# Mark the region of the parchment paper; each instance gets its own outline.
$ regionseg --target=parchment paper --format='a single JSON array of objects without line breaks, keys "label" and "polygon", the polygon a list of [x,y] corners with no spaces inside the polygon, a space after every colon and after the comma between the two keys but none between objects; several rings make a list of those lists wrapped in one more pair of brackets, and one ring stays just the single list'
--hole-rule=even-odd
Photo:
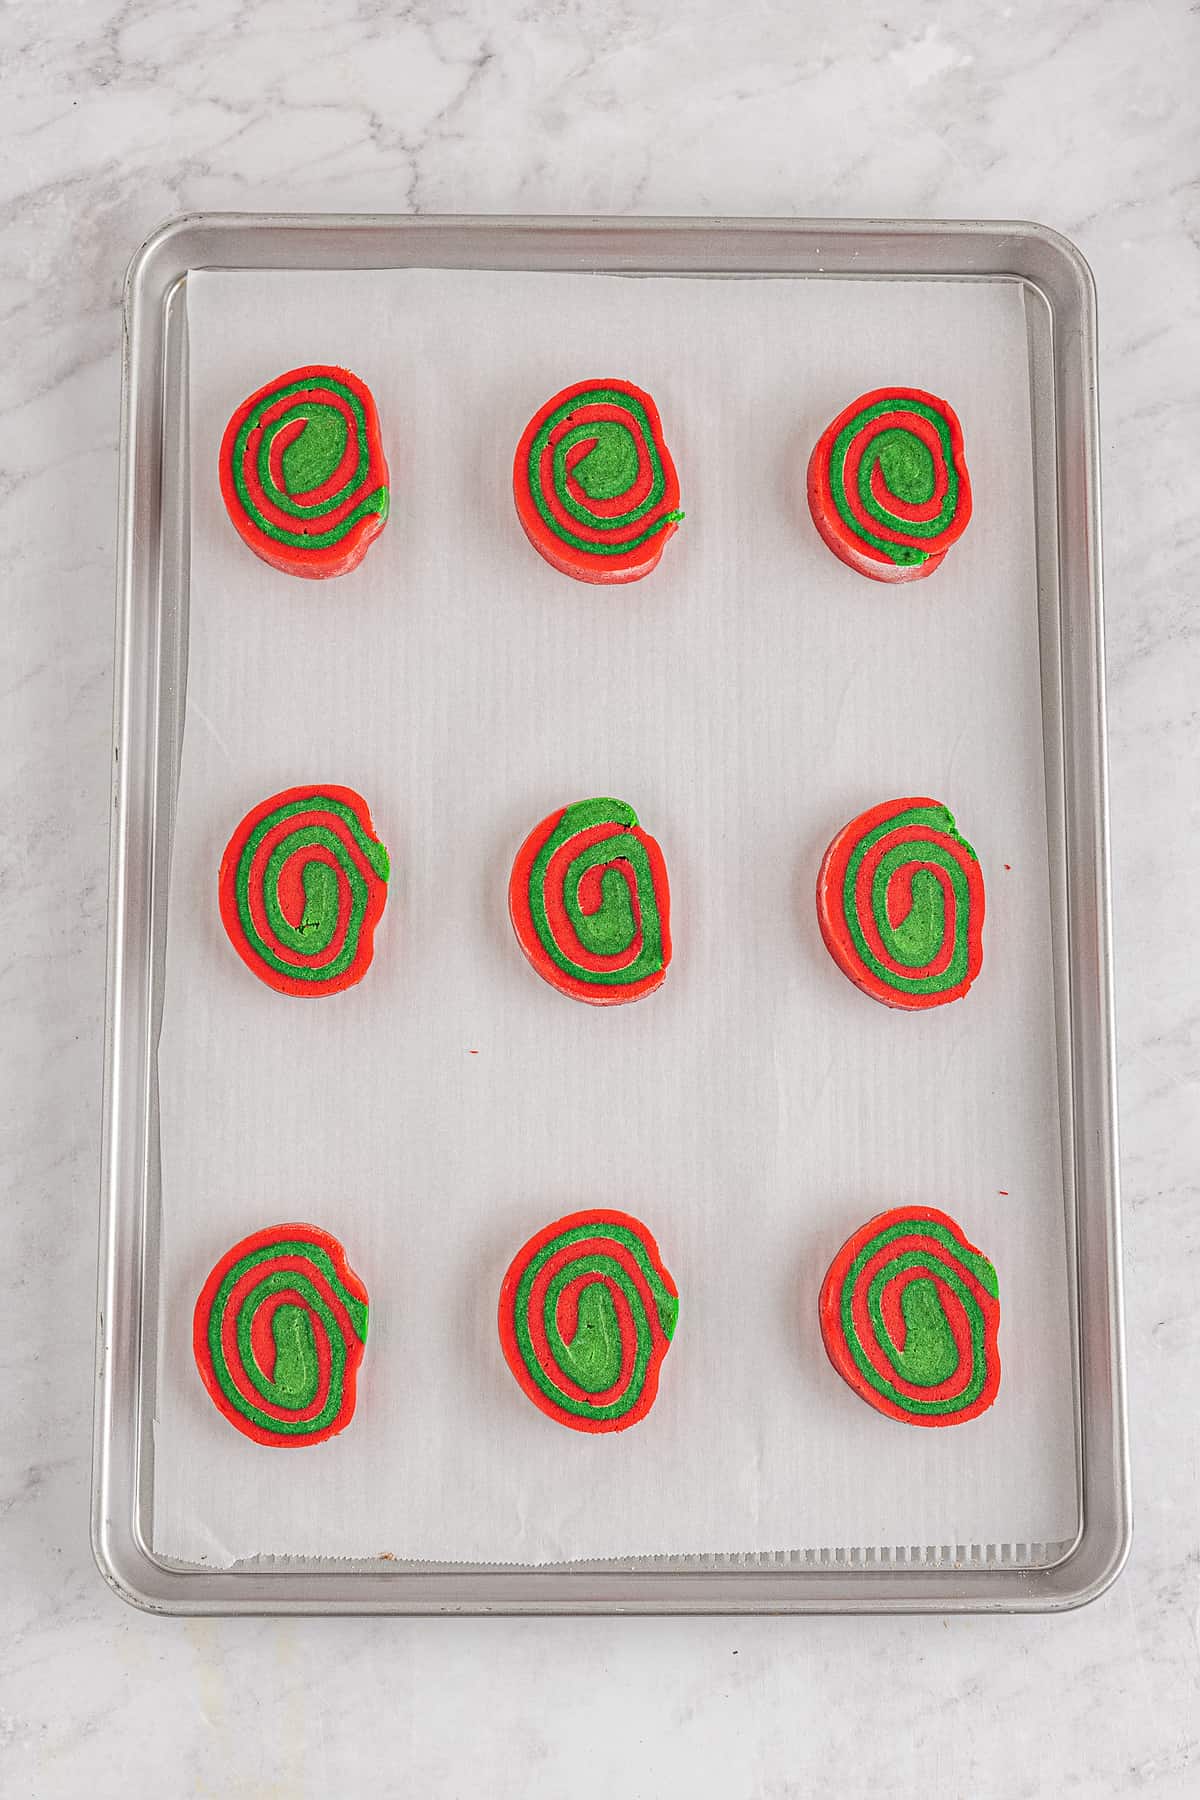
[{"label": "parchment paper", "polygon": [[[667,1553],[1064,1540],[1076,1527],[1064,1223],[1052,1004],[1025,322],[1016,285],[698,280],[414,271],[347,274],[195,273],[188,278],[192,517],[190,661],[160,1056],[163,1196],[160,1356],[155,1431],[154,1548],[210,1567],[258,1553],[529,1561]],[[832,1373],[819,1340],[816,1297],[828,1260],[859,1222],[904,1201],[943,1206],[997,1265],[1004,1382],[992,1412],[955,1430],[906,1429],[872,1412]],[[628,1433],[591,1437],[557,1428],[526,1401],[500,1358],[497,1289],[512,1253],[543,1222],[593,1203],[620,1205],[648,1222],[682,1291],[681,1318],[652,1414]],[[371,1294],[370,1333],[352,1428],[313,1450],[265,1450],[236,1435],[208,1401],[190,1356],[191,1308],[212,1262],[251,1229],[297,1218],[340,1236]],[[216,480],[218,439],[235,404],[273,374],[312,360],[345,363],[376,393],[391,465],[393,513],[383,536],[351,577],[309,584],[270,570],[245,549],[225,517]],[[919,1016],[892,1012],[857,992],[822,948],[812,898],[818,862],[835,829],[878,799],[926,793],[945,800],[980,856],[988,889],[984,973],[966,1001]],[[232,828],[259,798],[314,779],[364,793],[394,865],[369,977],[346,995],[310,1002],[281,997],[253,979],[225,940],[216,905],[217,864]],[[511,453],[532,410],[570,380],[622,374],[653,391],[680,474],[686,519],[651,579],[609,591],[567,581],[524,540],[511,503]],[[508,868],[525,831],[554,806],[598,794],[628,800],[663,846],[672,883],[675,959],[661,992],[607,1011],[568,1002],[532,974],[505,914]],[[893,381],[945,394],[961,414],[976,501],[972,526],[933,579],[897,590],[860,579],[827,553],[806,515],[804,463],[820,429],[856,393]]]}]

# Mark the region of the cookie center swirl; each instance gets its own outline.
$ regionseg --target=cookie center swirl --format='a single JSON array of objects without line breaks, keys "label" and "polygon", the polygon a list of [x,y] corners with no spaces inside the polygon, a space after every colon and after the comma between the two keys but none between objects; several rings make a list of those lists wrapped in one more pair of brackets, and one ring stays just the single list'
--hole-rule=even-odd
[{"label": "cookie center swirl", "polygon": [[958,1365],[957,1345],[934,1279],[922,1275],[914,1278],[901,1290],[900,1303],[903,1325],[902,1341],[893,1343],[891,1359],[899,1377],[915,1386],[932,1388],[950,1379]]},{"label": "cookie center swirl", "polygon": [[637,443],[627,425],[611,420],[600,420],[592,430],[567,434],[561,442],[568,447],[565,459],[567,471],[589,500],[609,500],[626,494],[636,481],[639,470],[639,455]]},{"label": "cookie center swirl", "polygon": [[319,1383],[319,1361],[313,1329],[307,1310],[288,1300],[278,1306],[270,1320],[270,1350],[257,1366],[264,1380],[263,1393],[281,1407],[301,1409],[309,1405],[317,1394]]},{"label": "cookie center swirl", "polygon": [[880,433],[873,443],[873,459],[877,464],[886,491],[892,497],[912,506],[924,504],[933,498],[935,483],[935,466],[933,456],[919,438],[903,430],[893,429]]},{"label": "cookie center swirl", "polygon": [[335,409],[315,402],[280,426],[277,437],[284,487],[293,498],[303,495],[327,482],[339,467],[346,452],[349,434],[345,417]]}]

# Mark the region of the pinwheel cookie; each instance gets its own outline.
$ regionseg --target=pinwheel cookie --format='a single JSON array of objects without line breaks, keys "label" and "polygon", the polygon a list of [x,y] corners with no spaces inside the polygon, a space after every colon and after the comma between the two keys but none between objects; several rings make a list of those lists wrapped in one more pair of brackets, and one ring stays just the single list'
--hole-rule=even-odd
[{"label": "pinwheel cookie", "polygon": [[971,516],[972,500],[959,421],[949,405],[932,394],[908,388],[883,388],[865,394],[845,408],[824,431],[814,447],[808,467],[807,488],[811,517],[827,547],[847,565],[874,580],[895,583],[930,576],[963,532]]},{"label": "pinwheel cookie", "polygon": [[822,1338],[833,1367],[862,1399],[888,1417],[918,1426],[941,1427],[972,1419],[993,1405],[1000,1384],[998,1284],[994,1267],[945,1213],[916,1205],[882,1213],[857,1230],[835,1257],[821,1288],[819,1310]]},{"label": "pinwheel cookie", "polygon": [[515,1256],[501,1284],[498,1318],[500,1341],[508,1366],[526,1396],[552,1419],[579,1432],[604,1433],[624,1430],[646,1416],[656,1397],[660,1368],[675,1330],[679,1308],[678,1291],[661,1258],[656,1241],[642,1222],[620,1211],[590,1210],[559,1219],[534,1235]]},{"label": "pinwheel cookie", "polygon": [[389,476],[375,403],[367,385],[346,369],[314,365],[284,373],[244,400],[228,422],[219,452],[220,487],[230,517],[241,538],[258,557],[283,572],[307,578],[331,577],[353,570],[385,525],[389,508]]},{"label": "pinwheel cookie", "polygon": [[618,800],[598,798],[558,809],[535,826],[516,855],[509,885],[509,914],[521,949],[539,975],[563,994],[594,1005],[612,1005],[639,999],[661,985],[671,958],[668,881],[664,858],[657,842],[642,829],[633,808]]},{"label": "pinwheel cookie", "polygon": [[829,845],[818,875],[816,898],[819,927],[828,950],[840,969],[869,996],[897,1009],[924,1010],[958,999],[967,992],[981,970],[985,887],[977,854],[956,829],[954,817],[939,801],[912,797],[876,805],[845,825]]},{"label": "pinwheel cookie", "polygon": [[374,931],[385,906],[390,865],[389,854],[377,838],[367,803],[352,789],[329,785],[294,787],[262,801],[245,816],[230,839],[221,862],[218,882],[220,914],[231,943],[248,968],[264,983],[284,994],[311,998],[339,991],[361,981],[372,959]]},{"label": "pinwheel cookie", "polygon": [[326,1231],[307,1224],[284,1224],[258,1231],[229,1249],[211,1271],[195,1304],[192,1345],[199,1373],[214,1404],[231,1425],[256,1442],[277,1448],[315,1444],[344,1430],[354,1413],[357,1376],[368,1331],[368,1297],[362,1282],[349,1266],[343,1246]]},{"label": "pinwheel cookie", "polygon": [[514,461],[513,482],[516,511],[527,536],[543,558],[563,573],[589,583],[624,583],[644,577],[655,567],[680,520],[678,479],[663,436],[658,410],[650,396],[625,380],[581,381],[551,397],[533,416],[520,439]]}]

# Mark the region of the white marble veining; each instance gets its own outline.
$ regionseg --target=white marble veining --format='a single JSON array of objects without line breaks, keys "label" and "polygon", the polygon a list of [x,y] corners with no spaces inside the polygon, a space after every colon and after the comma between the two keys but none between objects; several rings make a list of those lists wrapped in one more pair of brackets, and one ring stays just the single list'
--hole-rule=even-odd
[{"label": "white marble veining", "polygon": [[[1190,1287],[1200,1276],[1200,968],[1194,950],[1199,847],[1195,467],[1200,425],[1200,119],[1195,102],[1200,34],[1187,0],[1101,5],[1094,0],[949,0],[936,7],[615,3],[382,4],[382,0],[86,0],[55,8],[14,0],[0,14],[1,517],[5,547],[0,674],[0,1158],[6,1238],[0,1410],[0,1793],[43,1800],[142,1794],[300,1797],[353,1789],[418,1796],[706,1795],[732,1800],[888,1790],[970,1796],[1192,1794],[1200,1787],[1200,1337]],[[201,208],[706,212],[1036,217],[1071,234],[1093,262],[1100,290],[1115,884],[1136,1541],[1130,1567],[1109,1596],[1082,1614],[1045,1620],[409,1621],[154,1621],[125,1610],[102,1587],[86,1546],[122,273],[132,248],[167,214]]]}]

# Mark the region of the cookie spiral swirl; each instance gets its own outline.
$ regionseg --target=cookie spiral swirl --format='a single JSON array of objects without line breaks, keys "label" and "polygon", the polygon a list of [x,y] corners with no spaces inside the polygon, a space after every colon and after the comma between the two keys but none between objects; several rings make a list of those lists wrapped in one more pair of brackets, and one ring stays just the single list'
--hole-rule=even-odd
[{"label": "cookie spiral swirl", "polygon": [[942,1426],[964,1422],[991,1407],[999,1388],[999,1293],[995,1268],[946,1214],[928,1207],[907,1207],[881,1214],[860,1228],[839,1251],[823,1282],[819,1305],[823,1341],[833,1366],[861,1398],[888,1417],[920,1426]]},{"label": "cookie spiral swirl", "polygon": [[892,1007],[918,1011],[953,1001],[966,993],[981,970],[985,899],[982,872],[974,850],[957,830],[953,816],[942,803],[925,797],[887,801],[859,815],[838,833],[824,856],[817,882],[817,917],[825,944],[838,966],[863,992]]},{"label": "cookie spiral swirl", "polygon": [[641,828],[635,810],[621,801],[602,798],[576,803],[546,816],[528,836],[514,860],[509,889],[510,916],[518,941],[529,962],[547,982],[569,996],[598,1006],[637,1000],[661,985],[670,961],[669,892],[665,862],[657,842]]},{"label": "cookie spiral swirl", "polygon": [[619,1211],[597,1210],[573,1214],[545,1227],[520,1249],[504,1277],[499,1300],[499,1331],[506,1362],[527,1397],[547,1415],[572,1429],[595,1433],[623,1430],[645,1417],[656,1397],[660,1367],[677,1325],[679,1296],[650,1231],[639,1221]]},{"label": "cookie spiral swirl", "polygon": [[361,980],[372,960],[374,931],[385,905],[390,864],[387,850],[376,838],[367,802],[352,789],[333,786],[293,787],[260,803],[241,821],[226,847],[219,874],[220,913],[231,943],[255,976],[281,993],[311,997],[336,992]]},{"label": "cookie spiral swirl", "polygon": [[519,442],[514,461],[514,497],[520,523],[539,554],[566,575],[592,583],[619,583],[641,578],[651,571],[681,519],[678,478],[664,439],[658,410],[651,397],[633,384],[615,379],[579,382],[552,397],[533,416]]},{"label": "cookie spiral swirl", "polygon": [[356,566],[385,524],[389,509],[389,476],[375,403],[368,387],[347,369],[310,365],[281,375],[244,401],[229,420],[222,442],[219,463],[221,490],[229,516],[245,543],[263,560],[288,573],[315,579],[342,574]]},{"label": "cookie spiral swirl", "polygon": [[967,527],[973,503],[960,423],[950,405],[921,389],[884,389],[873,390],[847,406],[822,433],[809,460],[807,483],[810,511],[821,537],[839,559],[873,579],[888,582],[906,581],[931,575]]},{"label": "cookie spiral swirl", "polygon": [[198,1298],[193,1318],[193,1349],[200,1375],[215,1405],[236,1429],[262,1445],[293,1447],[316,1443],[343,1430],[354,1413],[356,1380],[367,1336],[369,1306],[366,1289],[348,1264],[343,1246],[328,1233],[309,1224],[286,1224],[260,1230],[233,1246],[213,1268]]}]

